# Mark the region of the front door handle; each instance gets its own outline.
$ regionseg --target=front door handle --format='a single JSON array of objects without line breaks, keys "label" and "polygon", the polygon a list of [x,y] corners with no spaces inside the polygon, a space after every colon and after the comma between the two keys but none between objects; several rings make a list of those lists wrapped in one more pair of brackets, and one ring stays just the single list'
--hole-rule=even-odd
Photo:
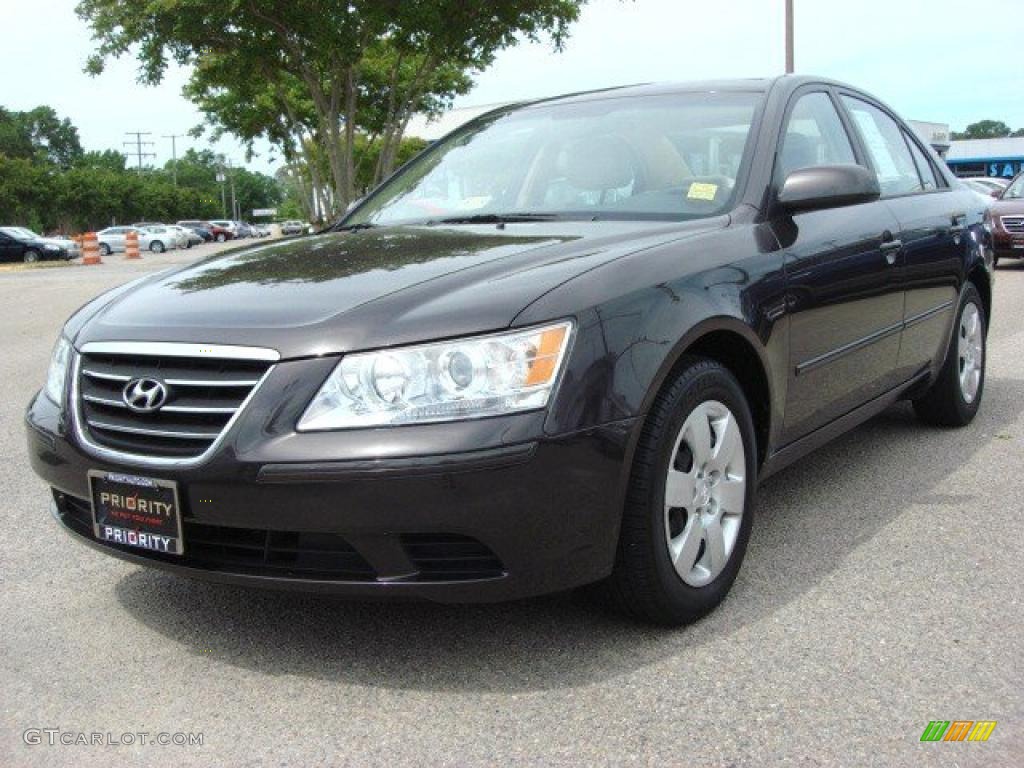
[{"label": "front door handle", "polygon": [[951,218],[951,225],[948,231],[951,235],[958,236],[964,232],[966,228],[966,214],[954,214]]},{"label": "front door handle", "polygon": [[903,246],[903,241],[892,237],[891,233],[887,233],[889,237],[883,236],[883,241],[880,246],[880,250],[885,256],[887,262],[890,266],[895,264],[897,254]]}]

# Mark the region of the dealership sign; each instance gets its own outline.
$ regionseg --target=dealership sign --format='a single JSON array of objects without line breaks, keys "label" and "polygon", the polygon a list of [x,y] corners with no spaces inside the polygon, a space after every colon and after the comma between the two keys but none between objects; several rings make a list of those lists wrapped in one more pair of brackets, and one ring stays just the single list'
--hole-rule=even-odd
[{"label": "dealership sign", "polygon": [[277,208],[263,208],[261,209],[253,209],[252,214],[254,217],[277,216]]}]

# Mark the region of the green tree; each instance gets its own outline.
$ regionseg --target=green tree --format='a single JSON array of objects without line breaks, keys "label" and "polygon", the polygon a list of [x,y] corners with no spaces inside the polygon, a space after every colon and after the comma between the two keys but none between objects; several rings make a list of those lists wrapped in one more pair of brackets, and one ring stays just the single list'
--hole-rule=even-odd
[{"label": "green tree", "polygon": [[[490,66],[497,52],[522,40],[548,38],[560,49],[585,0],[495,0],[485,3],[458,0],[296,0],[287,3],[270,1],[178,0],[157,3],[144,0],[80,0],[76,12],[91,25],[99,47],[86,68],[97,74],[108,57],[136,54],[142,82],[159,83],[170,61],[195,66],[199,83],[192,93],[204,96],[203,108],[208,118],[232,132],[252,118],[242,134],[270,136],[289,158],[303,147],[294,135],[303,128],[326,157],[332,184],[331,207],[341,211],[356,193],[355,144],[360,128],[381,141],[377,178],[393,168],[404,130],[413,112],[444,109],[455,96],[471,87],[470,74]],[[243,79],[262,81],[251,86],[268,101],[256,110],[238,109],[253,101]]]},{"label": "green tree", "polygon": [[50,106],[41,106],[27,112],[15,112],[0,108],[0,152],[12,158],[30,158],[43,163],[51,163],[65,169],[71,167],[83,154],[77,130],[67,118],[61,119]]},{"label": "green tree", "polygon": [[999,138],[1007,137],[1011,135],[1011,130],[1007,124],[1001,121],[985,119],[968,125],[964,131],[960,132],[952,132],[952,138],[956,140]]}]

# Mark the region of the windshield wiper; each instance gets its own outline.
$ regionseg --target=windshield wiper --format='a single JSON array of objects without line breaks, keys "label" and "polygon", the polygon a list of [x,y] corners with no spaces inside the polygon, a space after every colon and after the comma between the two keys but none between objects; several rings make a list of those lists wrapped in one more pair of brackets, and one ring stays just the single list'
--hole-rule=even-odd
[{"label": "windshield wiper", "polygon": [[558,214],[550,213],[510,213],[504,214],[491,213],[487,214],[481,214],[445,217],[428,221],[429,225],[440,224],[502,224],[524,222],[551,221],[559,219]]},{"label": "windshield wiper", "polygon": [[374,228],[379,226],[370,222],[359,222],[353,224],[343,225],[337,224],[331,227],[329,231],[356,231]]}]

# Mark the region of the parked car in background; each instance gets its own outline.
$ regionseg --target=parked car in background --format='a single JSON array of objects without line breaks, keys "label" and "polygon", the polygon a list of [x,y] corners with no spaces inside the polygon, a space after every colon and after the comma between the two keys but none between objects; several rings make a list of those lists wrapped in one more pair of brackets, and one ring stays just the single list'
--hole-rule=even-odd
[{"label": "parked car in background", "polygon": [[992,233],[994,250],[996,262],[1004,258],[1024,259],[1024,171],[1017,174],[988,210],[988,226]]},{"label": "parked car in background", "polygon": [[126,237],[129,232],[134,231],[138,233],[140,250],[158,253],[176,249],[177,235],[168,232],[165,226],[137,228],[133,226],[115,226],[96,232],[101,255],[105,256],[113,253],[124,252],[126,247]]},{"label": "parked car in background", "polygon": [[960,180],[969,183],[970,186],[980,189],[993,197],[998,197],[1009,185],[1010,181],[1006,179],[981,176],[983,177],[965,177]]},{"label": "parked car in background", "polygon": [[[758,482],[903,399],[924,423],[950,427],[970,424],[982,402],[993,284],[984,210],[913,130],[883,103],[850,85],[789,75],[769,80],[636,86],[502,108],[467,124],[421,153],[328,231],[298,240],[244,249],[123,286],[78,310],[59,334],[45,384],[26,411],[28,456],[51,490],[38,498],[74,538],[112,556],[193,578],[368,597],[495,602],[592,584],[609,602],[643,621],[672,626],[696,620],[722,602],[737,576],[751,535]],[[977,431],[934,438],[934,449],[969,454],[984,438]],[[899,456],[877,436],[885,472],[899,472]],[[818,557],[794,537],[785,543],[795,557]],[[829,485],[812,476],[806,481],[825,504]],[[744,588],[774,590],[762,570]]]},{"label": "parked car in background", "polygon": [[167,225],[168,229],[177,232],[179,237],[178,247],[187,249],[204,242],[204,239],[196,232],[189,228],[176,225]]},{"label": "parked car in background", "polygon": [[281,231],[282,235],[296,235],[305,233],[307,226],[305,223],[297,220],[289,220],[281,223]]},{"label": "parked car in background", "polygon": [[0,261],[21,261],[27,263],[33,263],[45,260],[68,259],[72,258],[68,249],[39,237],[29,230],[13,226],[11,227],[0,227]]},{"label": "parked car in background", "polygon": [[961,178],[960,180],[964,187],[977,197],[979,204],[986,207],[990,206],[998,195],[998,193],[993,194],[988,187],[978,184],[970,179]]},{"label": "parked car in background", "polygon": [[212,225],[209,222],[200,220],[184,220],[176,222],[178,226],[182,226],[195,232],[206,242],[211,242],[214,238],[214,234],[211,230]]},{"label": "parked car in background", "polygon": [[234,239],[238,236],[235,222],[228,220],[211,220],[210,223],[212,232],[214,233],[214,237],[217,242],[223,242],[226,240]]},{"label": "parked car in background", "polygon": [[270,224],[261,224],[253,226],[256,233],[256,236],[261,238],[268,237],[272,234],[272,230]]},{"label": "parked car in background", "polygon": [[148,250],[157,253],[178,249],[179,234],[165,225],[157,225],[138,228],[140,236],[140,249]]},{"label": "parked car in background", "polygon": [[237,236],[241,238],[247,238],[255,236],[255,232],[253,228],[249,223],[241,221],[235,221]]},{"label": "parked car in background", "polygon": [[78,243],[72,239],[61,236],[43,236],[25,227],[8,227],[5,229],[16,230],[29,239],[35,239],[40,241],[45,244],[49,244],[57,246],[65,251],[68,259],[78,258],[81,254],[80,248]]}]

